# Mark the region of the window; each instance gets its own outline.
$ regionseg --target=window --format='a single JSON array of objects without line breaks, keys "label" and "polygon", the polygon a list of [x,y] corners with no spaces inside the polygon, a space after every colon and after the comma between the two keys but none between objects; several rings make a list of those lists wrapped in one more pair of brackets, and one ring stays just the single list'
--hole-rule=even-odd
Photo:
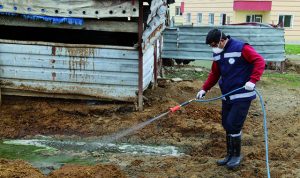
[{"label": "window", "polygon": [[292,25],[292,15],[279,15],[279,17],[278,24],[283,27],[291,27]]},{"label": "window", "polygon": [[214,13],[209,13],[208,22],[209,25],[214,25]]},{"label": "window", "polygon": [[262,23],[262,15],[254,14],[256,15],[247,15],[246,18],[246,22],[255,22]]},{"label": "window", "polygon": [[220,16],[220,25],[223,25],[224,24],[225,26],[226,22],[226,14],[221,13]]},{"label": "window", "polygon": [[180,6],[176,6],[175,9],[175,15],[177,16],[181,16],[182,15],[181,11],[181,7]]},{"label": "window", "polygon": [[246,17],[246,22],[251,22],[251,17],[252,16],[248,15]]},{"label": "window", "polygon": [[186,20],[187,23],[191,23],[191,13],[187,13]]},{"label": "window", "polygon": [[198,13],[197,16],[197,23],[200,24],[202,23],[202,13]]}]

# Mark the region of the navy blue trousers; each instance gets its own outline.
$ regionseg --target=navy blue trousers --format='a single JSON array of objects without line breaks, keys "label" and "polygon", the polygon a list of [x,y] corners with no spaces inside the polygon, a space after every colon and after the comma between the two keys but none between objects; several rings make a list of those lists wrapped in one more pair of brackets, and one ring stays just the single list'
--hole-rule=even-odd
[{"label": "navy blue trousers", "polygon": [[251,100],[249,101],[239,101],[232,103],[227,102],[229,101],[222,101],[222,125],[225,130],[226,130],[227,134],[239,134],[241,131],[248,113],[251,104]]}]

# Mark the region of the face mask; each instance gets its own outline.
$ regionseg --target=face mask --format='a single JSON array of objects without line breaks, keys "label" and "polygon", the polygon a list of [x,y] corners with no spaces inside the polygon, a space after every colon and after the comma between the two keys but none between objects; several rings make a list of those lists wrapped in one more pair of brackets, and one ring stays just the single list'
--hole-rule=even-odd
[{"label": "face mask", "polygon": [[212,49],[213,53],[216,53],[217,54],[222,52],[224,50],[221,48],[217,47],[213,47]]}]

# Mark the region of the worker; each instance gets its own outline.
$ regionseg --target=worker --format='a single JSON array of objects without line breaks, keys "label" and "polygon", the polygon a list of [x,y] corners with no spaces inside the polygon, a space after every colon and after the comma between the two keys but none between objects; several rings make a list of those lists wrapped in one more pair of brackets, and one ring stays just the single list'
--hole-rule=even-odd
[{"label": "worker", "polygon": [[256,52],[254,48],[247,43],[227,36],[219,29],[213,29],[206,35],[206,43],[212,48],[213,54],[213,60],[211,70],[206,81],[204,83],[201,90],[197,94],[197,99],[203,98],[208,91],[218,82],[222,93],[224,94],[244,86],[244,88],[233,93],[226,97],[222,98],[222,125],[226,132],[226,142],[227,154],[224,159],[218,160],[216,164],[225,166],[229,169],[235,169],[240,165],[242,157],[241,154],[241,131],[249,110],[252,100],[256,98],[256,94],[254,90],[256,84],[260,79],[265,67],[265,62],[262,56]]}]

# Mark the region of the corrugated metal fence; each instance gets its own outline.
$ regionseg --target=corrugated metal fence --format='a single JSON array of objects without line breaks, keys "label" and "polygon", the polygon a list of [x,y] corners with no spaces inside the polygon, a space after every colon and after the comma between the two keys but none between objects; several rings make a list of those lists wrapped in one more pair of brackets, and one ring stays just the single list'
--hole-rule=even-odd
[{"label": "corrugated metal fence", "polygon": [[285,53],[284,46],[285,42],[284,37],[284,30],[270,27],[244,26],[203,26],[199,27],[181,27],[169,29],[166,29],[163,35],[164,40],[163,45],[163,49],[162,58],[176,59],[191,60],[212,60],[212,51],[210,47],[205,43],[206,36],[209,31],[214,28],[218,28],[223,31],[227,35],[229,35],[234,38],[240,39],[250,44],[264,57],[266,61],[280,62],[285,60]]}]

